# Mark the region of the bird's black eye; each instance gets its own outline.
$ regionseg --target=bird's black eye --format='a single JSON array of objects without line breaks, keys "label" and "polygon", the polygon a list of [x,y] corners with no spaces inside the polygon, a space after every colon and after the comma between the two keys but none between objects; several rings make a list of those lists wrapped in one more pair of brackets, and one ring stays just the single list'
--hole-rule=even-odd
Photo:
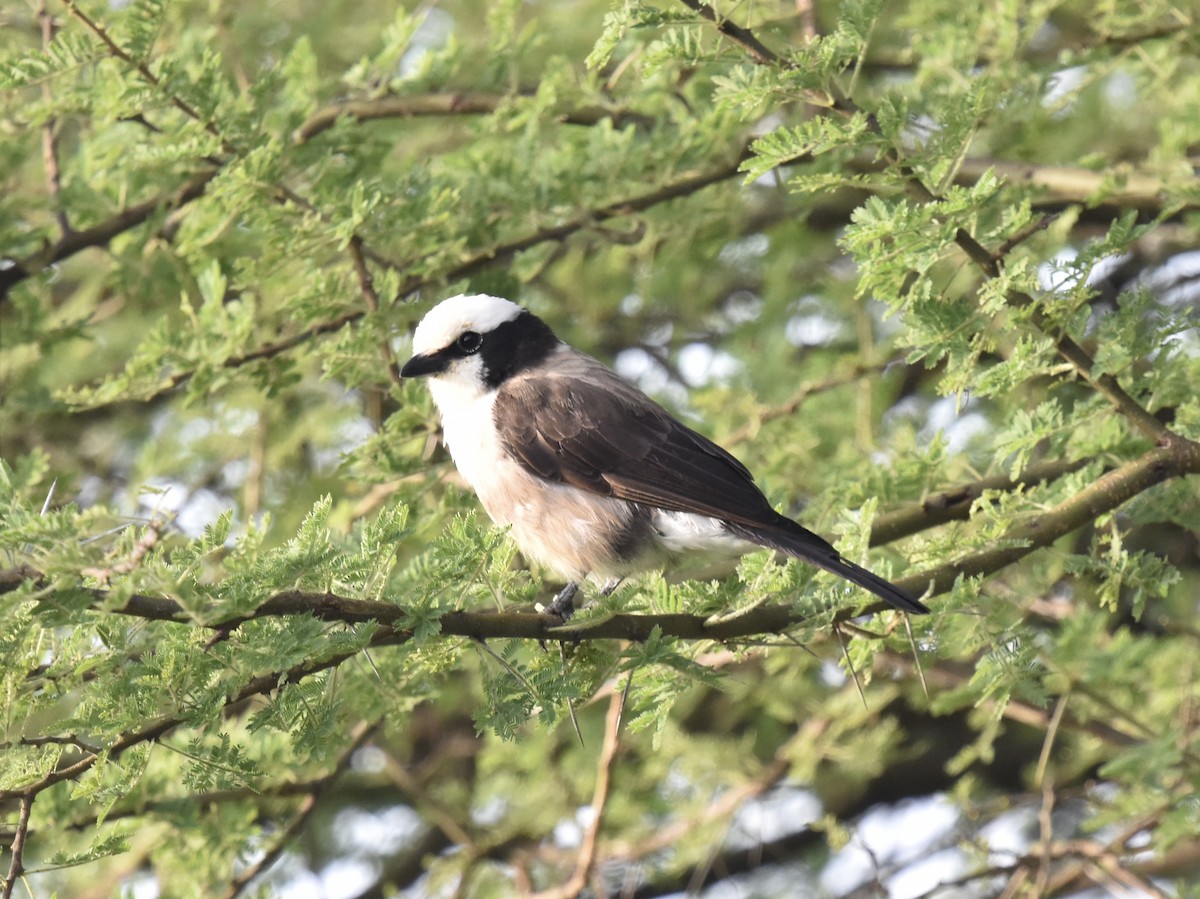
[{"label": "bird's black eye", "polygon": [[467,354],[473,354],[480,349],[483,339],[479,333],[474,331],[466,331],[459,336],[456,341],[456,345],[459,350]]}]

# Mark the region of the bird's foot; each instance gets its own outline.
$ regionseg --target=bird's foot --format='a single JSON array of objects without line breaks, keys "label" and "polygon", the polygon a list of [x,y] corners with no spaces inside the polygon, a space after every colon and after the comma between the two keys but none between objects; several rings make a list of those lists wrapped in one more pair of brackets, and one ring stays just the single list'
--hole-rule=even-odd
[{"label": "bird's foot", "polygon": [[554,598],[542,611],[548,614],[556,615],[564,621],[568,620],[575,610],[574,598],[579,588],[578,583],[572,581],[567,583]]}]

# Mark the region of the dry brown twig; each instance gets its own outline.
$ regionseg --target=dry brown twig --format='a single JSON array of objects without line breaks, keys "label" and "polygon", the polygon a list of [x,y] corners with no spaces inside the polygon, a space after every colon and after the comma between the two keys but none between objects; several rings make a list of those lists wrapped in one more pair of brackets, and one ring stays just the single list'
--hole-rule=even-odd
[{"label": "dry brown twig", "polygon": [[16,884],[21,878],[25,872],[24,857],[24,850],[29,829],[29,825],[34,795],[30,794],[20,797],[18,819],[10,849],[11,862],[9,870],[0,888],[0,899],[11,899]]},{"label": "dry brown twig", "polygon": [[536,894],[535,899],[575,899],[588,884],[597,861],[600,831],[613,780],[613,775],[619,742],[622,715],[632,681],[632,672],[629,673],[624,690],[611,694],[605,721],[604,739],[597,760],[596,782],[591,803],[592,816],[582,841],[574,870],[566,882],[559,887]]}]

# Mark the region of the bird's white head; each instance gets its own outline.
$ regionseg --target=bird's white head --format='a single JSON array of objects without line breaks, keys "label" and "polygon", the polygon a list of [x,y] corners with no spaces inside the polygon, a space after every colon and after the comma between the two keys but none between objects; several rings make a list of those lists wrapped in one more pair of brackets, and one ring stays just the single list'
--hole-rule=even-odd
[{"label": "bird's white head", "polygon": [[401,371],[402,377],[428,377],[438,406],[445,412],[449,403],[460,405],[493,391],[513,374],[541,363],[558,347],[559,341],[545,323],[512,301],[492,296],[479,294],[456,296],[443,301],[428,312],[416,328],[413,343],[414,354]]},{"label": "bird's white head", "polygon": [[483,335],[504,323],[515,319],[525,310],[509,300],[484,294],[454,296],[439,303],[424,316],[414,332],[413,349],[415,354],[423,355],[434,353],[451,345],[467,332],[474,332]]}]

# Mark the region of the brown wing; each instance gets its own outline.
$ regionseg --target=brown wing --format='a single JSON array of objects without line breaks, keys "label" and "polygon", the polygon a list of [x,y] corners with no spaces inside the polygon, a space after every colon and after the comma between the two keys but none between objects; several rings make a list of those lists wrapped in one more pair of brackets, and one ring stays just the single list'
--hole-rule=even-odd
[{"label": "brown wing", "polygon": [[725,450],[679,422],[627,382],[591,358],[565,348],[554,358],[553,373],[523,374],[510,378],[499,388],[493,413],[502,444],[518,462],[536,475],[583,489],[662,509],[713,516],[728,523],[732,534],[802,558],[865,588],[896,607],[920,614],[929,609],[893,584],[843,558],[829,542],[775,511],[755,485],[747,468]]},{"label": "brown wing", "polygon": [[554,373],[518,376],[504,383],[498,391],[494,415],[503,445],[521,464],[537,475],[594,492],[665,509],[703,514],[752,526],[772,523],[778,518],[744,466],[728,452],[681,423],[631,385],[591,358],[573,352],[558,357]]}]

